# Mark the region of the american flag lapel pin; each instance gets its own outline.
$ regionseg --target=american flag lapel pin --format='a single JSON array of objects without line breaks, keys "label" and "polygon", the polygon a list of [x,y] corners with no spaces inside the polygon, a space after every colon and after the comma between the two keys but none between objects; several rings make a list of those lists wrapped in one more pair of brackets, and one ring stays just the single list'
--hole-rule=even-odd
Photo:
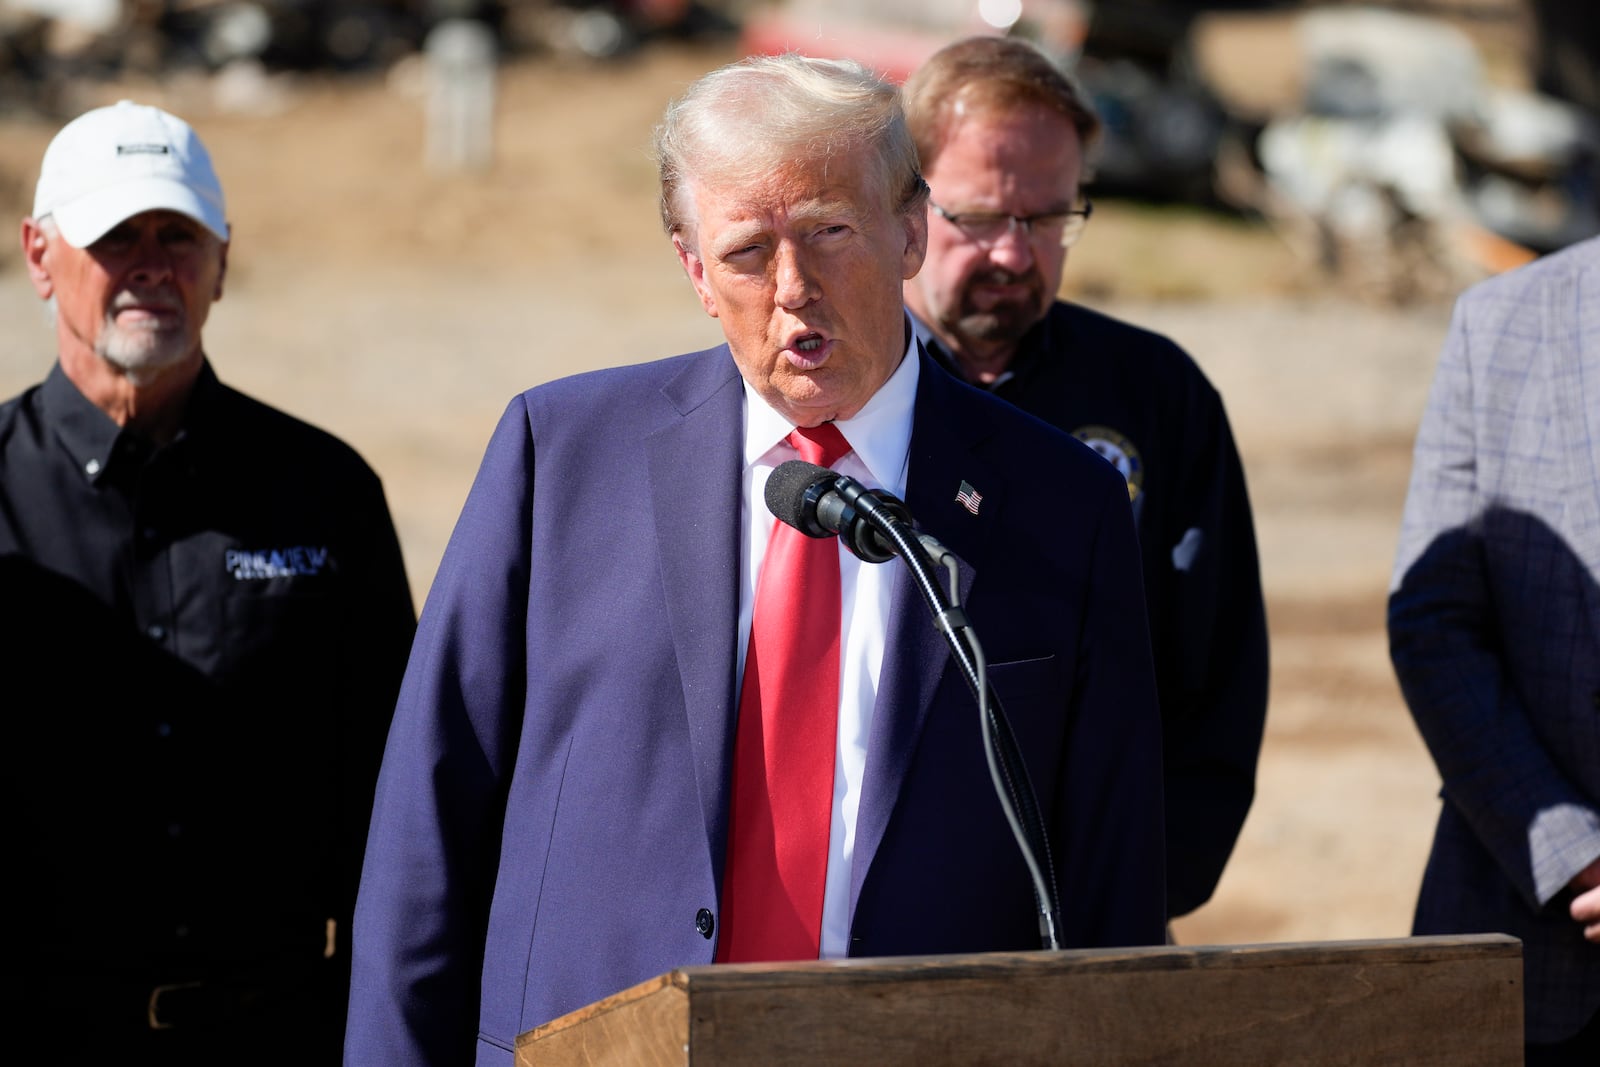
[{"label": "american flag lapel pin", "polygon": [[963,480],[960,485],[955,497],[956,502],[962,505],[973,515],[978,515],[982,497],[969,483]]}]

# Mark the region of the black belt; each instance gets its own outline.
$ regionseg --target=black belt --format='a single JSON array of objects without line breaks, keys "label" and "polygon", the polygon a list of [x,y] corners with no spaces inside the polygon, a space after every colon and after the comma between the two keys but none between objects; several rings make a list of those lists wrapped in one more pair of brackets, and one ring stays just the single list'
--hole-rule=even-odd
[{"label": "black belt", "polygon": [[71,1002],[75,1011],[87,1012],[107,1026],[126,1032],[129,1027],[154,1031],[185,1030],[214,1030],[271,1018],[276,1026],[311,1022],[310,1016],[326,1014],[342,996],[329,962],[319,959],[286,965],[276,964],[190,978],[175,976],[164,982],[141,982],[131,977],[59,976],[53,984],[51,1011]]},{"label": "black belt", "polygon": [[146,1021],[152,1030],[212,1028],[256,1017],[280,1001],[311,992],[292,988],[286,978],[270,983],[257,979],[239,979],[180,982],[157,985],[150,989],[146,1004]]}]

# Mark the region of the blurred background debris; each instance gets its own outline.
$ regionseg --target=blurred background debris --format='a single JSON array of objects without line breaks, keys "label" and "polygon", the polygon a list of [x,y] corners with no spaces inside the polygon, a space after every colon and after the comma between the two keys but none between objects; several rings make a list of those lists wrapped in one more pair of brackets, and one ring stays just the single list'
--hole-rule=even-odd
[{"label": "blurred background debris", "polygon": [[502,53],[515,55],[546,51],[603,59],[616,57],[656,37],[729,32],[728,18],[696,0],[259,0],[0,0],[0,106],[58,116],[75,111],[82,82],[142,76],[218,75],[244,64],[268,75],[284,72],[372,73],[418,53],[433,29],[443,22],[471,20],[488,27]]},{"label": "blurred background debris", "polygon": [[492,125],[494,108],[496,51],[493,35],[483,23],[469,19],[448,19],[431,28],[425,40],[427,87],[427,155],[429,166],[439,171],[482,170],[490,166],[493,158]]},{"label": "blurred background debris", "polygon": [[[0,0],[0,115],[46,126],[133,92],[197,119],[210,114],[277,115],[316,91],[362,79],[386,86],[409,102],[429,131],[413,158],[431,173],[486,174],[506,133],[493,117],[497,72],[525,60],[595,65],[634,63],[655,44],[706,47],[721,55],[791,51],[857,58],[897,81],[948,41],[976,32],[1031,38],[1078,78],[1105,121],[1091,188],[1104,213],[1131,205],[1127,232],[1153,231],[1154,246],[1179,240],[1185,219],[1205,217],[1218,243],[1237,236],[1220,225],[1232,222],[1274,235],[1297,266],[1297,283],[1393,306],[1443,300],[1474,281],[1600,232],[1600,5],[1551,0],[1400,0],[1388,3],[1172,0]],[[1108,288],[1090,248],[1075,255],[1069,282],[1090,297]],[[449,64],[426,47],[471,39],[478,65]],[[29,176],[0,174],[0,190],[32,181]],[[1181,295],[1185,281],[1158,290]]]},{"label": "blurred background debris", "polygon": [[[1375,7],[1325,5],[1269,15],[1255,30],[1278,33],[1292,75],[1282,96],[1229,109],[1239,136],[1218,153],[1217,188],[1225,202],[1258,212],[1273,222],[1293,247],[1330,279],[1370,295],[1398,300],[1446,296],[1487,273],[1499,272],[1600,231],[1596,210],[1597,116],[1577,102],[1535,89],[1538,50],[1502,51],[1531,12],[1514,4],[1465,8],[1455,19]],[[1215,18],[1202,27],[1201,47],[1219,85],[1228,77],[1228,24]],[[1497,40],[1501,51],[1484,54],[1484,39]]]},{"label": "blurred background debris", "polygon": [[1596,186],[1600,173],[1600,6],[1551,0],[1422,0],[1381,4],[1181,0],[24,0],[0,0],[0,108],[63,119],[97,102],[86,95],[95,83],[134,77],[187,85],[216,110],[268,112],[283,108],[293,74],[347,76],[407,70],[440,24],[476,23],[506,60],[539,53],[613,62],[663,38],[736,40],[743,53],[790,51],[858,58],[898,81],[939,46],[968,33],[1014,34],[1032,39],[1078,77],[1106,122],[1095,166],[1094,195],[1181,204],[1266,220],[1323,282],[1396,303],[1434,297],[1600,231]]},{"label": "blurred background debris", "polygon": [[1376,4],[1179,0],[925,0],[795,0],[754,10],[743,21],[745,51],[795,51],[862,58],[893,78],[902,78],[933,50],[958,35],[987,32],[1029,36],[1076,74],[1106,123],[1095,165],[1094,195],[1190,204],[1268,220],[1310,270],[1328,283],[1369,298],[1400,303],[1452,294],[1466,284],[1600,232],[1596,208],[1600,71],[1600,8],[1551,0],[1467,0]]}]

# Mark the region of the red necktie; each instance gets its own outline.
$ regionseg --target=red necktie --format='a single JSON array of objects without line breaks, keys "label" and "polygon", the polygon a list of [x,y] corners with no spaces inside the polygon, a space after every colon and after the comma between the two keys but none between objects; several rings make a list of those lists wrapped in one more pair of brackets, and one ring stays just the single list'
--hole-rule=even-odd
[{"label": "red necktie", "polygon": [[[837,540],[831,537],[816,540],[776,520],[758,581],[736,730],[731,811],[717,957],[718,962],[818,959],[832,805],[839,686],[841,596]],[[787,438],[805,461],[829,467],[852,448],[832,423],[796,429]]]}]

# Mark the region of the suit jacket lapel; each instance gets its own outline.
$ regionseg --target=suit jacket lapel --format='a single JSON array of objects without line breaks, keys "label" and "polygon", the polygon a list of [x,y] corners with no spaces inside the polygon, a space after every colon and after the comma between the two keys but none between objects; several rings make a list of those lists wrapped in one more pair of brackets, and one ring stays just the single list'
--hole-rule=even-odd
[{"label": "suit jacket lapel", "polygon": [[[884,834],[940,680],[947,666],[955,670],[949,649],[904,561],[896,560],[883,565],[898,568],[887,627],[887,641],[869,738],[862,799],[858,811],[852,871],[851,916],[866,876]],[[984,477],[989,469],[972,449],[989,432],[987,418],[963,387],[922,353],[914,417],[906,499],[917,529],[935,537],[958,558],[961,603],[968,599],[991,531],[991,517],[1002,502],[983,488],[998,490],[998,479]],[[983,495],[976,515],[956,499],[964,481]],[[934,577],[948,595],[946,573],[941,566]]]},{"label": "suit jacket lapel", "polygon": [[694,756],[694,766],[713,865],[720,883],[725,837],[733,726],[735,719],[740,520],[743,448],[743,393],[740,377],[725,345],[696,357],[662,391],[680,416],[645,439],[667,614],[664,620],[675,648]]}]

